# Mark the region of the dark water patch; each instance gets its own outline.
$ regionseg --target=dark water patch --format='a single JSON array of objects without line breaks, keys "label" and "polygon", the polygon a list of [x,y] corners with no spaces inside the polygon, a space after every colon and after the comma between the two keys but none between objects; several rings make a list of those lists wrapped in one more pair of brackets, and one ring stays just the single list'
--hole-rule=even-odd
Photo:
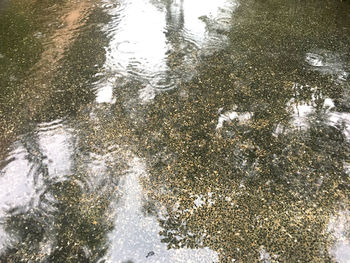
[{"label": "dark water patch", "polygon": [[65,57],[55,75],[55,79],[53,82],[52,94],[50,94],[50,98],[38,115],[37,119],[43,121],[48,120],[52,120],[66,116],[70,116],[86,105],[94,100],[95,96],[93,92],[93,85],[99,78],[95,76],[105,61],[105,52],[104,47],[108,40],[105,34],[101,32],[101,24],[106,23],[109,19],[108,15],[99,8],[95,8],[89,16],[85,25],[79,29],[79,36],[70,48],[66,52],[64,56]]},{"label": "dark water patch", "polygon": [[[45,42],[40,44],[46,48],[37,53],[37,57],[41,57],[40,61],[36,65],[30,64],[24,71],[24,76],[17,81],[19,82],[10,86],[9,92],[4,92],[1,97],[3,101],[2,105],[0,109],[2,116],[2,139],[4,147],[15,134],[29,132],[35,125],[35,123],[42,121],[48,121],[63,117],[72,113],[78,109],[82,103],[85,104],[92,100],[93,94],[91,90],[91,85],[94,76],[104,59],[104,52],[102,46],[105,39],[100,33],[100,23],[109,18],[96,6],[95,11],[88,16],[83,18],[88,21],[80,21],[83,25],[77,28],[77,32],[66,32],[68,35],[72,33],[72,43],[58,44],[53,48],[51,41],[61,41],[51,32],[56,30],[66,30],[62,27],[56,28],[58,19],[51,17],[53,11],[59,12],[57,5],[51,3],[51,6],[46,6],[47,3],[42,3],[47,9],[47,15],[43,18],[38,19],[38,22],[46,19],[50,25],[40,31],[47,36],[37,39]],[[68,46],[66,51],[58,49],[60,44]],[[8,57],[17,65],[16,59],[13,55]],[[59,58],[59,52],[64,52],[63,58]],[[24,52],[27,56],[31,53]],[[75,38],[77,38],[77,43],[75,44]],[[42,63],[50,63],[50,65],[44,64]],[[100,49],[96,48],[100,45]]]}]

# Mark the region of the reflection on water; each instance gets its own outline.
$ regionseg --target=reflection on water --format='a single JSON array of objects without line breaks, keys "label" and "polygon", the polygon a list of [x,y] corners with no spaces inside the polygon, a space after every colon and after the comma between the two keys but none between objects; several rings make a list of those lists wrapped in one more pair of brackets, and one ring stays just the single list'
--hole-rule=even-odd
[{"label": "reflection on water", "polygon": [[[216,129],[219,129],[223,127],[224,122],[228,122],[236,120],[238,121],[238,123],[242,124],[252,118],[252,113],[248,112],[239,112],[234,111],[230,112],[227,112],[223,114],[221,114],[218,120],[218,125],[217,123]],[[218,110],[220,111],[223,109],[221,108]],[[236,108],[235,106],[234,108]]]},{"label": "reflection on water", "polygon": [[[347,140],[349,141],[350,137],[350,116],[348,112],[337,111],[337,109],[332,99],[323,95],[320,89],[309,87],[311,86],[305,86],[298,84],[294,84],[293,88],[295,92],[294,97],[290,99],[286,105],[287,107],[287,111],[291,111],[291,120],[287,128],[280,124],[278,124],[274,133],[277,134],[282,134],[286,132],[290,132],[294,128],[302,130],[306,130],[315,123],[323,123],[332,127],[342,132]],[[312,96],[307,100],[303,100],[302,93],[308,93]]]},{"label": "reflection on water", "polygon": [[347,81],[349,76],[349,72],[347,72],[349,66],[344,65],[341,55],[333,52],[322,50],[320,50],[314,53],[306,53],[306,59],[305,57],[306,62],[310,65],[312,69],[320,72],[324,74],[329,74],[334,76],[337,81]]},{"label": "reflection on water", "polygon": [[[12,60],[10,68],[3,72],[6,87],[0,95],[0,115],[15,106],[14,112],[22,112],[27,99],[38,102],[29,115],[6,119],[10,127],[20,127],[0,147],[0,262],[251,262],[349,262],[350,130],[349,55],[350,19],[346,10],[348,3],[327,0],[322,7],[317,1],[229,0],[210,1],[188,0],[127,0],[116,2],[107,0],[96,5],[86,21],[69,33],[76,41],[61,51],[43,93],[35,86],[31,89],[15,87],[26,95],[12,97],[20,103],[6,105],[13,83],[30,82],[30,78],[43,72],[35,68],[26,80],[11,78],[25,56],[18,58],[9,47],[0,46],[0,62]],[[47,32],[40,28],[31,28],[30,46],[47,38]],[[15,1],[9,1],[9,14],[16,13]],[[21,19],[8,21],[22,28]]]},{"label": "reflection on water", "polygon": [[[158,91],[171,89],[175,87],[179,81],[187,79],[193,75],[195,65],[198,59],[198,53],[203,52],[209,53],[223,47],[227,42],[227,38],[223,33],[229,29],[229,24],[232,13],[237,4],[233,1],[222,0],[218,1],[189,1],[185,0],[169,1],[160,1],[155,4],[144,0],[132,1],[124,1],[118,2],[117,6],[108,10],[113,18],[106,29],[111,39],[109,45],[106,49],[106,61],[104,67],[106,78],[98,85],[97,102],[113,102],[112,87],[117,87],[119,81],[118,77],[125,76],[141,81],[139,99],[144,102],[152,100]],[[134,21],[143,21],[138,24]]]},{"label": "reflection on water", "polygon": [[114,103],[115,101],[115,99],[113,99],[113,88],[112,84],[106,83],[105,83],[103,87],[99,89],[96,95],[96,102],[99,103]]},{"label": "reflection on water", "polygon": [[[52,122],[39,124],[37,128],[31,133],[25,135],[11,146],[12,149],[4,166],[1,171],[1,196],[2,204],[0,208],[1,226],[1,239],[0,248],[2,252],[17,246],[23,242],[29,242],[32,237],[42,234],[36,232],[40,228],[43,235],[48,234],[43,240],[37,240],[43,242],[47,241],[46,247],[40,246],[38,253],[45,255],[44,250],[49,249],[50,244],[49,240],[53,238],[49,229],[52,215],[55,209],[52,205],[55,201],[54,196],[47,192],[49,187],[56,183],[67,179],[66,176],[70,173],[72,152],[72,131],[66,126],[62,120],[57,120]],[[21,227],[25,227],[28,233],[24,233]],[[40,227],[35,225],[44,223]],[[12,223],[7,224],[8,220]],[[33,231],[32,236],[30,231]]]},{"label": "reflection on water", "polygon": [[335,240],[334,245],[331,252],[339,263],[344,263],[349,262],[350,258],[350,240],[348,236],[349,227],[350,219],[350,211],[348,210],[346,211],[339,211],[337,215],[333,216],[330,220],[328,228],[328,231],[332,233],[333,237]]},{"label": "reflection on water", "polygon": [[167,243],[161,243],[161,239],[159,235],[161,228],[157,220],[156,215],[148,214],[146,206],[147,197],[143,195],[141,186],[139,182],[140,177],[147,176],[144,165],[141,160],[136,157],[129,162],[130,168],[122,178],[120,184],[120,190],[121,198],[114,209],[116,220],[114,224],[115,230],[109,234],[111,244],[107,258],[107,262],[126,262],[130,260],[133,262],[186,262],[217,262],[218,258],[217,253],[207,248],[201,249],[185,249],[167,250]]},{"label": "reflection on water", "polygon": [[[34,182],[33,173],[31,173],[32,168],[29,161],[27,159],[27,151],[19,142],[16,149],[10,153],[7,161],[10,162],[1,170],[0,185],[1,189],[0,193],[1,203],[0,217],[3,219],[7,211],[15,210],[22,207],[25,209],[30,206],[31,202],[36,199],[38,202],[38,197],[36,194],[36,185]],[[2,224],[0,227],[0,246],[1,252],[9,245],[14,238],[4,231]]]},{"label": "reflection on water", "polygon": [[57,181],[59,179],[63,180],[66,175],[71,173],[71,165],[72,167],[71,156],[73,155],[72,142],[73,140],[72,135],[72,131],[63,125],[62,120],[58,120],[53,122],[40,124],[38,126],[38,133],[37,131],[38,142],[42,156],[43,160],[43,165],[47,166],[47,172],[51,180],[54,177]]}]

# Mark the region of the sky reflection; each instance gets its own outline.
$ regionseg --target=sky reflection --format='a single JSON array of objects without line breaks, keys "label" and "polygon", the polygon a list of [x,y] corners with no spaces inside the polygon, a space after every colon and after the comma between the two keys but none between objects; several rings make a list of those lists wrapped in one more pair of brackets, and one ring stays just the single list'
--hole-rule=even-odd
[{"label": "sky reflection", "polygon": [[[226,0],[214,1],[200,1],[182,0],[152,3],[144,0],[129,1],[125,0],[120,2],[118,6],[109,10],[114,19],[106,28],[111,38],[109,45],[106,49],[107,53],[104,68],[108,77],[97,84],[97,95],[96,102],[101,103],[114,103],[113,94],[113,89],[118,86],[118,78],[122,76],[136,79],[142,83],[139,89],[139,101],[144,102],[151,101],[159,91],[171,89],[175,87],[180,79],[187,79],[194,73],[194,66],[199,58],[199,54],[203,52],[207,54],[224,47],[227,42],[227,38],[222,32],[229,30],[229,24],[233,11],[237,6],[236,2]],[[142,21],[142,23],[135,23],[135,21]]]},{"label": "sky reflection", "polygon": [[121,197],[117,204],[115,204],[114,210],[115,216],[114,231],[109,234],[111,243],[108,254],[106,258],[107,262],[126,262],[130,260],[135,263],[142,262],[180,262],[207,263],[218,262],[218,254],[208,248],[192,249],[188,248],[172,249],[168,250],[166,243],[161,242],[161,237],[159,233],[162,229],[159,224],[157,219],[157,215],[147,214],[145,208],[147,200],[139,181],[141,177],[147,176],[146,167],[141,159],[134,157],[129,164],[130,168],[122,178],[119,187]]},{"label": "sky reflection", "polygon": [[[73,152],[71,130],[67,128],[61,119],[52,122],[39,124],[37,129],[33,132],[22,136],[22,140],[15,142],[12,146],[13,149],[7,158],[8,162],[1,171],[0,175],[0,222],[3,221],[0,225],[0,251],[11,247],[21,241],[21,237],[16,235],[16,231],[5,232],[3,228],[7,218],[24,215],[25,218],[36,212],[47,215],[51,214],[55,209],[50,205],[55,202],[54,197],[46,192],[51,184],[67,179],[67,175],[71,172],[71,160]],[[47,246],[42,249],[48,249]]]},{"label": "sky reflection", "polygon": [[[349,257],[348,214],[350,128],[347,57],[326,43],[347,40],[344,29],[338,30],[339,25],[323,24],[323,16],[334,16],[338,22],[342,3],[326,2],[331,8],[319,7],[313,0],[300,5],[300,1],[242,1],[240,6],[233,0],[123,0],[119,2],[105,0],[100,10],[91,16],[91,20],[76,28],[77,39],[62,57],[54,86],[48,93],[38,94],[36,87],[27,91],[33,100],[44,99],[22,124],[22,115],[9,122],[9,127],[19,126],[18,135],[0,165],[0,262],[110,262],[255,262],[346,262]],[[103,30],[97,34],[81,29],[96,27]],[[26,101],[19,95],[23,101],[9,105],[20,109]],[[314,47],[324,46],[324,50]]]},{"label": "sky reflection", "polygon": [[331,253],[334,257],[338,263],[348,263],[350,260],[350,238],[348,234],[350,229],[350,210],[344,210],[342,211],[338,211],[338,214],[331,217],[329,223],[328,227],[328,231],[330,232],[334,239],[334,243],[331,249]]}]

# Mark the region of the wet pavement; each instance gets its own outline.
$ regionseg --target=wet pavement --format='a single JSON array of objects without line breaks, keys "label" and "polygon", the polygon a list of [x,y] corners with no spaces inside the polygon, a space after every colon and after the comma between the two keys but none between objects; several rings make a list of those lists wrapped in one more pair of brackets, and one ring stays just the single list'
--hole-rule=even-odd
[{"label": "wet pavement", "polygon": [[199,0],[44,1],[2,0],[0,8],[0,262],[251,262],[350,262],[350,3],[338,1],[228,0],[207,1]]}]

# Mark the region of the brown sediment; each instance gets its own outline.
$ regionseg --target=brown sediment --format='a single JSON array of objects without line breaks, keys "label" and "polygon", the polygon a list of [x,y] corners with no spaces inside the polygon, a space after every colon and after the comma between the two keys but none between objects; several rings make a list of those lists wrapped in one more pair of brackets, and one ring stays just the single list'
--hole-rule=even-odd
[{"label": "brown sediment", "polygon": [[65,50],[66,52],[78,36],[78,29],[85,24],[86,19],[91,11],[91,1],[76,2],[69,1],[61,12],[60,23],[62,26],[53,32],[53,34],[47,40],[45,44],[45,51],[42,53],[41,58],[34,66],[31,71],[30,77],[28,78],[28,82],[31,85],[26,85],[26,89],[31,89],[25,91],[31,103],[25,102],[31,115],[27,117],[32,118],[42,106],[51,97],[49,96],[50,90],[50,85],[60,64],[60,62],[64,56]]},{"label": "brown sediment", "polygon": [[69,1],[66,5],[64,9],[62,10],[63,14],[61,16],[60,21],[63,26],[56,30],[55,31],[46,44],[46,50],[42,54],[41,58],[38,63],[34,67],[34,75],[40,74],[40,70],[46,71],[44,67],[48,64],[52,65],[51,66],[51,72],[55,70],[59,64],[59,60],[63,58],[65,50],[67,50],[77,36],[76,31],[77,29],[85,24],[87,17],[91,11],[91,1],[75,2]]}]

